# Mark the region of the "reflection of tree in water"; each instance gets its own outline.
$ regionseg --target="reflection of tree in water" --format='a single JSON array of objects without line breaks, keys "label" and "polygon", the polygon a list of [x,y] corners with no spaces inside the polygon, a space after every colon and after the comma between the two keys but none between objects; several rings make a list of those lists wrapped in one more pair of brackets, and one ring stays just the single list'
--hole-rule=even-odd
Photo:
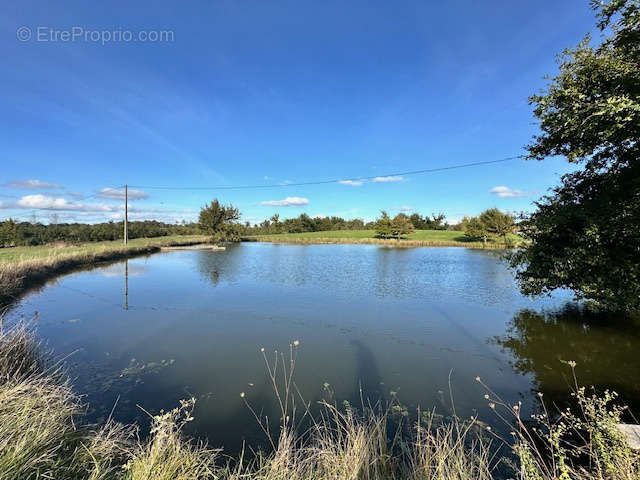
[{"label": "reflection of tree in water", "polygon": [[232,281],[236,273],[237,263],[237,258],[236,245],[227,245],[225,251],[196,250],[197,257],[197,267],[200,274],[215,286],[220,282],[222,275],[230,281]]},{"label": "reflection of tree in water", "polygon": [[561,362],[572,360],[577,363],[576,371],[580,385],[595,386],[598,391],[609,389],[618,392],[624,401],[635,411],[640,405],[640,319],[593,312],[588,309],[569,303],[561,310],[551,313],[541,314],[528,310],[522,310],[513,318],[505,335],[493,338],[493,342],[514,356],[513,365],[517,371],[534,375],[538,389],[552,400],[562,404],[568,397],[572,383],[570,368]]}]

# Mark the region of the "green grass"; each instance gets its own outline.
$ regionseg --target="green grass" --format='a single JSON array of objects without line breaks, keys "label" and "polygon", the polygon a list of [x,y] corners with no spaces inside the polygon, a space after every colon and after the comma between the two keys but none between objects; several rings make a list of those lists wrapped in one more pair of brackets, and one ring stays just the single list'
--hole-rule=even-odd
[{"label": "green grass", "polygon": [[[376,238],[375,230],[337,230],[329,231],[259,235],[247,237],[248,240],[275,242],[280,241],[294,243],[347,243],[380,244],[408,246],[446,246],[481,247],[486,246],[481,242],[475,241],[465,237],[463,233],[458,231],[438,230],[418,230],[403,237],[399,242],[394,239],[382,239]],[[488,248],[505,247],[501,239],[492,239],[486,244]],[[509,235],[509,239],[516,243],[521,240],[517,235]]]},{"label": "green grass", "polygon": [[104,261],[111,261],[136,255],[153,253],[159,251],[162,246],[190,245],[207,242],[208,237],[199,235],[183,236],[175,236],[133,239],[126,246],[120,241],[85,243],[77,245],[72,245],[61,243],[52,245],[24,247],[0,248],[0,305],[6,304],[16,299],[29,288],[39,285],[48,279],[58,274],[75,268],[88,266]]},{"label": "green grass", "polygon": [[[106,251],[121,250],[123,246],[122,240],[111,241],[84,243],[76,245],[62,243],[50,245],[45,245],[5,248],[0,248],[0,264],[11,263],[22,261],[49,258],[52,256],[72,256],[96,253],[102,253]],[[182,244],[190,244],[194,242],[201,243],[207,240],[207,236],[195,235],[174,235],[170,236],[147,238],[139,238],[130,240],[126,246],[130,249],[134,249],[148,247],[155,247],[168,246]]]}]

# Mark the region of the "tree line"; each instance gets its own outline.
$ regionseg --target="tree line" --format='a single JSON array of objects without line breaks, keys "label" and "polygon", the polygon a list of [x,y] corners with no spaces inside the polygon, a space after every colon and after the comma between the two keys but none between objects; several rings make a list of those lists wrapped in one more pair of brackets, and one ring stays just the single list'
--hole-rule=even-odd
[{"label": "tree line", "polygon": [[278,213],[256,225],[250,225],[248,221],[245,224],[245,233],[254,235],[265,234],[299,233],[334,230],[357,230],[367,228],[367,223],[360,219],[347,220],[338,216],[324,217],[312,217],[304,213],[295,218],[281,219]]},{"label": "tree line", "polygon": [[489,239],[500,238],[505,244],[509,244],[508,235],[515,232],[516,225],[514,216],[506,212],[503,212],[496,208],[492,208],[484,211],[476,217],[464,217],[460,223],[454,226],[450,226],[446,223],[442,224],[445,215],[433,215],[430,220],[427,216],[423,219],[418,215],[417,221],[413,218],[417,215],[408,216],[402,213],[391,218],[385,210],[381,211],[381,216],[372,224],[378,238],[395,238],[399,240],[404,236],[410,234],[417,229],[441,230],[450,229],[462,231],[467,238],[474,240],[482,240],[485,244]]},{"label": "tree line", "polygon": [[[173,224],[150,220],[146,221],[132,221],[128,223],[128,238],[156,237],[172,235],[211,234],[213,241],[239,241],[243,235],[297,233],[337,230],[376,230],[377,235],[382,238],[399,238],[416,230],[436,230],[461,229],[456,225],[449,225],[445,220],[444,214],[425,216],[415,213],[409,216],[401,213],[391,219],[385,211],[381,218],[371,222],[366,222],[361,219],[345,219],[337,216],[325,217],[312,217],[303,213],[297,217],[281,220],[278,214],[253,226],[248,222],[240,223],[241,214],[237,208],[232,205],[223,205],[216,199],[201,209],[198,222]],[[106,222],[95,224],[73,223],[55,223],[47,224],[17,221],[9,219],[0,223],[0,247],[43,245],[56,242],[64,242],[75,243],[119,240],[123,238],[123,222]],[[500,232],[489,227],[487,235]]]},{"label": "tree line", "polygon": [[459,224],[459,228],[463,231],[465,236],[475,240],[480,239],[485,243],[491,238],[501,238],[505,244],[510,244],[508,235],[514,233],[516,225],[514,216],[506,212],[503,212],[496,208],[492,208],[484,211],[479,215],[475,217],[464,217]]},{"label": "tree line", "polygon": [[[299,233],[336,230],[375,230],[377,221],[366,222],[362,219],[345,219],[339,216],[321,217],[312,217],[304,213],[297,217],[281,220],[279,214],[275,214],[270,218],[252,226],[248,222],[244,224],[246,234],[251,234],[255,235],[264,234]],[[441,213],[436,215],[425,216],[415,213],[409,216],[400,213],[401,218],[406,218],[412,224],[414,229],[422,229],[445,230],[451,228],[445,221],[445,215]]]},{"label": "tree line", "polygon": [[[71,223],[56,223],[48,224],[25,222],[19,222],[12,219],[0,222],[0,247],[27,246],[43,245],[58,242],[78,243],[84,242],[110,241],[123,239],[123,222],[107,222],[95,224]],[[157,237],[171,235],[184,235],[200,233],[199,225],[192,223],[172,224],[151,220],[146,221],[132,221],[128,223],[128,238]]]}]

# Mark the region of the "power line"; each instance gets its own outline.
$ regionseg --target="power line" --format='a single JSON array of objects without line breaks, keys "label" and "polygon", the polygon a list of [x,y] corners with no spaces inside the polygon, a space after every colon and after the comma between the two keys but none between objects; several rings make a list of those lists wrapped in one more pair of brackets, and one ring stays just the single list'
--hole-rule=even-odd
[{"label": "power line", "polygon": [[240,185],[236,186],[230,185],[224,185],[207,187],[171,186],[128,185],[133,188],[165,190],[225,190],[248,189],[259,189],[278,188],[338,183],[348,181],[354,182],[372,180],[379,178],[390,177],[397,177],[414,175],[479,166],[499,163],[526,158],[524,155],[518,155],[495,160],[483,161],[454,165],[450,166],[416,170],[379,175],[326,180],[264,185]]}]

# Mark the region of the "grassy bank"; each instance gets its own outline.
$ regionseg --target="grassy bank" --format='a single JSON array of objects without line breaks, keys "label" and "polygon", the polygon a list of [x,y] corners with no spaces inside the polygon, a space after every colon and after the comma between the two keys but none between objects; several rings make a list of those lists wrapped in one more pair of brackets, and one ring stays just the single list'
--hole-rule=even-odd
[{"label": "grassy bank", "polygon": [[[476,418],[444,420],[431,413],[419,413],[413,421],[398,403],[387,408],[343,406],[328,401],[323,403],[323,414],[310,420],[310,426],[301,432],[296,427],[294,418],[308,414],[303,402],[295,403],[298,394],[293,375],[298,342],[291,344],[288,353],[265,359],[268,376],[280,407],[280,422],[271,431],[271,450],[230,458],[200,442],[188,439],[182,429],[192,418],[194,399],[184,401],[176,409],[150,416],[151,430],[147,439],[139,439],[136,425],[122,425],[109,418],[104,425],[89,425],[83,422],[84,405],[71,387],[59,365],[42,352],[32,330],[19,326],[0,329],[0,478],[15,480],[45,479],[84,480],[378,480],[493,480],[504,474],[508,460],[513,463],[509,477],[524,480],[633,480],[640,475],[639,458],[616,428],[622,411],[610,405],[614,395],[607,393],[602,397],[588,396],[583,389],[576,389],[576,413],[566,409],[553,420],[543,404],[543,414],[530,419],[521,418],[519,405],[508,405],[487,387],[486,401],[513,430],[513,438],[502,439]],[[259,423],[265,421],[242,393],[238,401],[244,401]]]},{"label": "grassy bank", "polygon": [[[248,241],[273,242],[281,242],[301,244],[371,244],[409,247],[432,246],[449,246],[473,248],[506,248],[505,243],[499,239],[491,239],[485,244],[480,241],[473,241],[464,236],[463,232],[440,230],[417,230],[399,240],[376,238],[375,230],[338,230],[334,231],[310,232],[290,234],[277,234],[248,236],[243,240]],[[515,235],[509,235],[510,247],[522,240]]]},{"label": "grassy bank", "polygon": [[48,279],[56,275],[75,268],[91,265],[100,262],[120,259],[132,256],[157,252],[164,246],[189,245],[206,242],[208,237],[197,235],[195,236],[173,236],[133,239],[126,246],[120,241],[86,243],[78,245],[61,244],[27,247],[0,248],[0,305],[6,304],[17,298],[27,289],[41,284]]}]

